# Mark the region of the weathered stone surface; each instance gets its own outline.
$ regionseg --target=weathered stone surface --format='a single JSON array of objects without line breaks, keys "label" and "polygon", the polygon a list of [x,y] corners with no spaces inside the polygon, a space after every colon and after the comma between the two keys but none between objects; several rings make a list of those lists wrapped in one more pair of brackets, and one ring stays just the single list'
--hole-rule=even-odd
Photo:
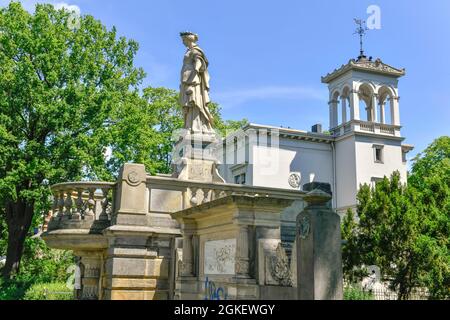
[{"label": "weathered stone surface", "polygon": [[108,258],[106,265],[108,271],[110,271],[112,276],[151,276],[158,277],[162,279],[167,279],[169,272],[168,268],[169,264],[168,260],[158,259],[129,258],[128,258]]},{"label": "weathered stone surface", "polygon": [[107,291],[107,299],[114,300],[168,300],[168,291],[140,290],[116,290],[112,291]]},{"label": "weathered stone surface", "polygon": [[[265,285],[266,279],[266,274],[270,272],[267,264],[268,260],[264,251],[272,249],[274,253],[280,241],[280,213],[295,200],[290,199],[263,197],[241,196],[236,195],[222,198],[185,210],[172,214],[180,223],[184,236],[183,264],[187,263],[186,254],[192,259],[193,277],[179,277],[177,283],[176,296],[182,299],[205,299],[205,281],[214,283],[206,288],[216,292],[206,292],[207,298],[218,297],[224,294],[230,299],[260,299],[259,285]],[[217,272],[217,254],[231,242],[235,243],[235,250],[228,250],[230,254],[234,252],[234,272],[225,267],[226,263],[222,261],[223,272]],[[187,251],[185,243],[192,247]],[[275,280],[270,284],[279,285]],[[192,240],[198,237],[198,243]],[[263,246],[258,248],[259,242]],[[219,260],[223,258],[219,253]],[[210,268],[211,263],[216,266]],[[200,266],[196,270],[195,265]],[[215,269],[212,273],[210,269]]]},{"label": "weathered stone surface", "polygon": [[297,239],[297,266],[298,298],[302,300],[339,300],[343,299],[343,283],[341,247],[340,217],[327,206],[330,196],[327,197],[323,191],[315,189],[306,195],[305,199],[309,204],[303,212],[298,216],[297,223],[298,234]]},{"label": "weathered stone surface", "polygon": [[148,199],[146,182],[147,176],[144,165],[140,164],[125,164],[121,170],[117,184],[116,197],[116,211],[113,217],[113,224],[132,225],[146,225],[146,218],[145,216],[148,212]]}]

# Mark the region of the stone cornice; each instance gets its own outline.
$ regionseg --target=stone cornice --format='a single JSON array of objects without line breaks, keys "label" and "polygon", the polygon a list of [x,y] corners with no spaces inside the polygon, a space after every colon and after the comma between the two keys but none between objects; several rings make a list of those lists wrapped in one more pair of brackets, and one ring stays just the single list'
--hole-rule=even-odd
[{"label": "stone cornice", "polygon": [[347,64],[343,65],[339,68],[321,78],[322,83],[329,83],[340,76],[347,72],[351,70],[363,71],[368,72],[380,74],[392,76],[398,78],[405,75],[406,72],[405,69],[398,69],[384,63],[379,59],[372,61],[364,59],[365,60],[357,60],[351,59]]},{"label": "stone cornice", "polygon": [[307,141],[313,142],[330,143],[333,141],[333,137],[330,135],[319,133],[308,132],[301,130],[286,128],[267,126],[256,124],[249,124],[243,128],[244,131],[251,130],[258,130],[260,129],[267,130],[268,135],[274,132],[273,130],[276,130],[280,138],[288,138]]}]

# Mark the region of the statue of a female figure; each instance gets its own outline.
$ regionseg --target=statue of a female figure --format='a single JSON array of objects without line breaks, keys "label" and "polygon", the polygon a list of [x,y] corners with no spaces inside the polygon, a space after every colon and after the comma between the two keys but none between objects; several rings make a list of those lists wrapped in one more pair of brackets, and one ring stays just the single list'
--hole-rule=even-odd
[{"label": "statue of a female figure", "polygon": [[208,61],[202,49],[196,44],[198,37],[196,34],[189,32],[182,32],[180,35],[184,45],[188,48],[184,56],[183,65],[181,72],[180,99],[180,103],[183,109],[184,121],[184,128],[188,130],[192,133],[213,133],[212,126],[213,118],[208,108],[210,102],[209,93],[209,86]]}]

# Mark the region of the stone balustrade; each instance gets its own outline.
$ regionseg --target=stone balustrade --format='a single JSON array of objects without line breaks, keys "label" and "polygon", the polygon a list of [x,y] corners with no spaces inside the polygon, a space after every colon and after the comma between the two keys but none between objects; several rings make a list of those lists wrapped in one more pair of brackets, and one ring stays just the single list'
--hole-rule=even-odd
[{"label": "stone balustrade", "polygon": [[333,136],[341,136],[349,132],[354,131],[372,133],[389,135],[394,136],[400,136],[400,132],[401,126],[389,124],[385,124],[376,122],[372,122],[359,120],[352,120],[331,129]]},{"label": "stone balustrade", "polygon": [[282,198],[295,200],[300,199],[303,192],[296,190],[289,190],[276,188],[249,186],[236,184],[218,183],[191,181],[159,176],[147,176],[147,185],[150,186],[163,183],[168,186],[172,185],[182,189],[183,204],[182,209],[186,209],[200,205],[218,199],[233,195],[239,195],[255,197],[282,197]]},{"label": "stone balustrade", "polygon": [[103,182],[70,182],[53,185],[51,189],[53,196],[53,204],[51,212],[52,217],[48,226],[49,230],[62,229],[88,229],[94,226],[95,222],[100,222],[96,224],[97,228],[101,226],[105,227],[109,225],[111,218],[115,186],[115,183]]}]

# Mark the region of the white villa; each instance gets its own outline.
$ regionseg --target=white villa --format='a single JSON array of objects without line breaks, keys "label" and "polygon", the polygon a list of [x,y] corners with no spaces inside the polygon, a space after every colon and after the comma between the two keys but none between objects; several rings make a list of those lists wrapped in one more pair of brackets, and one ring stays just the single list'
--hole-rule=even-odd
[{"label": "white villa", "polygon": [[402,181],[406,182],[407,172],[406,154],[414,147],[402,143],[405,139],[401,134],[401,128],[399,106],[398,79],[405,74],[405,70],[395,68],[384,63],[379,59],[373,61],[361,55],[357,60],[352,59],[346,64],[323,77],[321,81],[329,86],[329,132],[323,133],[320,125],[314,125],[310,132],[298,130],[254,124],[249,124],[240,131],[228,136],[224,141],[224,147],[218,156],[221,162],[220,171],[226,182],[257,186],[292,189],[301,189],[305,183],[316,181],[330,183],[332,190],[332,206],[341,215],[349,208],[354,208],[356,204],[356,196],[359,186],[366,183],[372,184],[385,176],[390,176],[396,169],[400,172]]}]

